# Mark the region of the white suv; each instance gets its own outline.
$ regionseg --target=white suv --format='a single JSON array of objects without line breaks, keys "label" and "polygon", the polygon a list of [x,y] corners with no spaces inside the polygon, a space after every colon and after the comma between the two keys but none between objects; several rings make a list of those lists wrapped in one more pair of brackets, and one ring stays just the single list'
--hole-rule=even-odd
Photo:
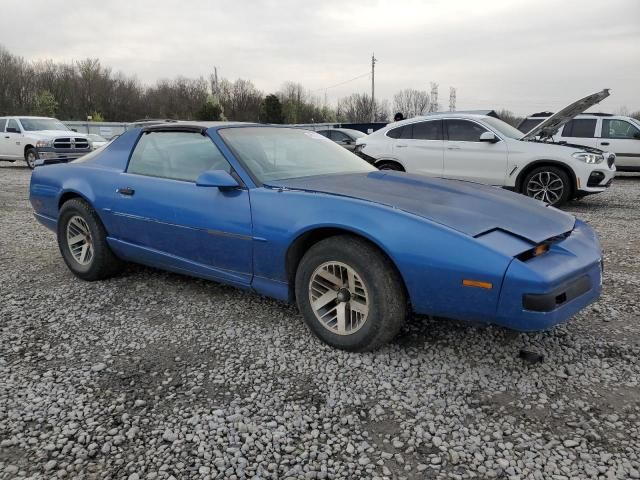
[{"label": "white suv", "polygon": [[29,167],[33,169],[38,158],[53,161],[65,161],[82,156],[91,151],[92,145],[87,135],[78,133],[73,131],[56,119],[44,117],[17,116],[13,117],[0,117],[0,160],[13,161],[24,159]]},{"label": "white suv", "polygon": [[497,118],[488,115],[455,113],[438,113],[393,123],[357,141],[356,152],[381,169],[399,170],[439,177],[465,180],[508,188],[556,206],[562,204],[570,199],[604,191],[610,184],[615,175],[614,154],[585,146],[554,143],[547,133],[558,128],[575,116],[577,110],[584,109],[609,95],[606,90],[580,100],[547,119],[526,135]]},{"label": "white suv", "polygon": [[[616,167],[618,171],[640,171],[640,121],[630,117],[602,113],[580,114],[565,125],[553,138],[555,142],[563,142],[580,143],[585,145],[608,150],[616,153]],[[518,125],[518,129],[524,132],[528,131],[547,119],[552,114],[548,112],[542,112],[531,116],[525,119]]]}]

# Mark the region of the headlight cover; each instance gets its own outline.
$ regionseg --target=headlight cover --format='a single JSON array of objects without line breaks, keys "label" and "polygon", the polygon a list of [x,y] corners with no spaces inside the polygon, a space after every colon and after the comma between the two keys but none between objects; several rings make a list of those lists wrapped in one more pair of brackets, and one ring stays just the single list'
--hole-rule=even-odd
[{"label": "headlight cover", "polygon": [[577,152],[572,154],[573,157],[588,164],[600,164],[605,160],[603,155],[585,152]]},{"label": "headlight cover", "polygon": [[38,140],[36,143],[36,148],[41,148],[50,147],[52,144],[52,140]]}]

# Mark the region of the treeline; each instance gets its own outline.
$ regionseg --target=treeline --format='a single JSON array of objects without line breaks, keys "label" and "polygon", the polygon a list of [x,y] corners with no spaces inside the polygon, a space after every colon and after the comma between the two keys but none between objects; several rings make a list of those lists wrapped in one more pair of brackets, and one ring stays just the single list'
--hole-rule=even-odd
[{"label": "treeline", "polygon": [[195,79],[179,76],[173,79],[163,79],[150,86],[141,84],[137,79],[102,65],[99,59],[86,59],[69,63],[58,63],[51,61],[28,61],[11,53],[0,45],[0,115],[15,114],[53,116],[66,120],[86,120],[88,116],[97,121],[132,121],[145,118],[168,118],[190,120],[215,120],[260,121],[274,123],[365,122],[372,120],[379,121],[388,121],[393,111],[402,111],[406,117],[428,112],[430,96],[424,91],[409,89],[398,92],[394,98],[392,108],[387,100],[377,101],[373,108],[370,95],[362,93],[355,93],[339,100],[336,108],[327,104],[300,84],[288,81],[283,83],[279,91],[266,95],[249,80],[218,78],[217,73]]},{"label": "treeline", "polygon": [[[215,71],[207,77],[192,79],[181,76],[157,81],[154,85],[143,85],[133,76],[129,76],[105,66],[97,59],[86,59],[69,63],[58,63],[51,61],[28,61],[11,53],[0,45],[0,115],[31,115],[54,116],[64,120],[86,120],[89,115],[96,121],[132,121],[145,118],[167,118],[187,120],[219,120],[258,121],[270,123],[301,123],[389,121],[394,112],[402,112],[406,118],[438,110],[440,105],[432,104],[426,90],[404,89],[394,94],[392,101],[378,100],[372,105],[371,96],[365,93],[354,93],[339,100],[336,107],[331,106],[298,83],[286,81],[277,92],[267,94],[259,89],[249,80],[219,78]],[[517,123],[518,118],[508,111],[501,111],[505,119],[511,123]]]}]

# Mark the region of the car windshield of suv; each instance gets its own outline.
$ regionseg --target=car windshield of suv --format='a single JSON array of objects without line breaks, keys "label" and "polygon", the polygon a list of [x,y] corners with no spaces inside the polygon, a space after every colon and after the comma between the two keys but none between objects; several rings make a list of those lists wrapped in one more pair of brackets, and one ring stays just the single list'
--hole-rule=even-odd
[{"label": "car windshield of suv", "polygon": [[297,129],[262,127],[225,128],[220,131],[220,135],[231,149],[261,184],[273,180],[279,180],[311,176],[376,171],[375,167],[323,136],[313,131]]},{"label": "car windshield of suv", "polygon": [[487,116],[482,120],[494,129],[499,133],[513,139],[520,140],[524,136],[522,132],[516,128],[501,120],[496,118]]},{"label": "car windshield of suv", "polygon": [[56,130],[69,131],[71,130],[59,121],[55,119],[37,118],[19,118],[20,122],[24,130],[28,131]]}]

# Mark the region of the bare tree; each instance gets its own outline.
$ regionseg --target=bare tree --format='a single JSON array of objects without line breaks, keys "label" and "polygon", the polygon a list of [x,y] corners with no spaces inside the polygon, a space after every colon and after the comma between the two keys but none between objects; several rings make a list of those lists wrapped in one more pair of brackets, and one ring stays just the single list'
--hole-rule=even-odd
[{"label": "bare tree", "polygon": [[393,100],[393,110],[396,112],[401,112],[406,119],[427,113],[429,109],[429,96],[426,91],[414,89],[404,89],[395,94]]},{"label": "bare tree", "polygon": [[499,118],[505,122],[515,127],[523,120],[523,118],[515,115],[514,113],[505,109],[503,109],[497,112]]},{"label": "bare tree", "polygon": [[[338,103],[337,116],[337,120],[341,122],[369,122],[371,118],[371,95],[355,93],[347,97],[341,99]],[[388,121],[389,111],[388,102],[385,100],[381,101],[375,100],[375,110],[374,121],[379,122]]]}]

